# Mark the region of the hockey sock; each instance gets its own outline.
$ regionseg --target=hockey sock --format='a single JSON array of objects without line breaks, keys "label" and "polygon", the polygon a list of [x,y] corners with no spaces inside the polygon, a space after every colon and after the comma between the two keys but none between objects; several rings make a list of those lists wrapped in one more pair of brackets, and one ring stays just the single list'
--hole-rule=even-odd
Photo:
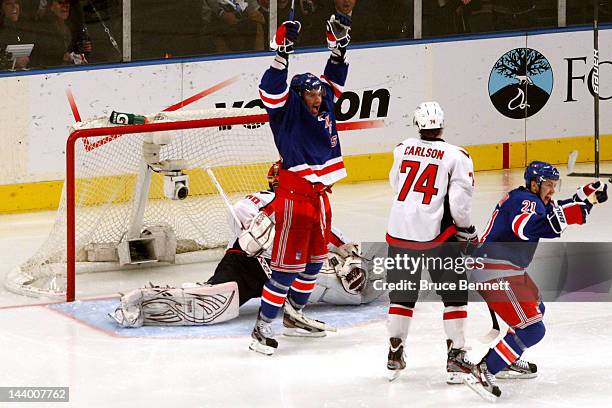
[{"label": "hockey sock", "polygon": [[523,328],[515,328],[513,333],[509,330],[507,334],[494,348],[490,349],[485,359],[489,370],[492,374],[495,374],[511,364],[519,358],[526,349],[538,343],[544,337],[545,331],[544,324],[540,321]]},{"label": "hockey sock", "polygon": [[462,306],[447,306],[444,308],[443,319],[444,328],[447,338],[453,341],[453,348],[462,349],[465,345],[465,330],[467,318],[467,305]]},{"label": "hockey sock", "polygon": [[407,337],[413,313],[413,308],[396,303],[391,303],[388,312],[387,327],[388,333],[390,338],[396,337],[402,339],[403,342]]},{"label": "hockey sock", "polygon": [[280,272],[273,269],[271,277],[265,284],[262,293],[260,313],[263,319],[270,322],[277,317],[279,311],[283,306],[292,283],[298,274],[294,273]]},{"label": "hockey sock", "polygon": [[322,263],[308,263],[304,272],[299,273],[295,280],[294,280],[289,293],[289,298],[293,306],[298,310],[304,307],[308,301],[310,295],[315,288],[317,275],[322,267]]}]

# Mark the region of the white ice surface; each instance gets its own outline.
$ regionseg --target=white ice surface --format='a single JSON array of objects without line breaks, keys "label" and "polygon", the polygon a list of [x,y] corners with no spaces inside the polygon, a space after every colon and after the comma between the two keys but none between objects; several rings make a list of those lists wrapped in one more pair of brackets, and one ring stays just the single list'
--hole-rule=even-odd
[{"label": "white ice surface", "polygon": [[[70,386],[70,404],[31,404],[27,406],[115,407],[253,407],[387,407],[490,406],[464,385],[449,386],[444,383],[445,349],[441,303],[422,303],[417,306],[406,349],[408,367],[399,379],[390,384],[386,379],[387,336],[383,320],[341,330],[322,339],[299,339],[279,338],[280,346],[275,356],[267,357],[248,351],[249,337],[166,339],[113,337],[44,307],[23,305],[42,301],[7,293],[2,287],[0,296],[0,386]],[[539,365],[540,375],[535,379],[500,382],[503,394],[497,404],[505,406],[546,407],[609,406],[612,396],[612,364],[610,357],[612,305],[608,303],[548,303],[545,320],[548,333],[542,342],[526,353],[525,357]],[[334,223],[353,239],[368,241],[384,240],[391,191],[386,181],[336,186],[331,198],[334,209]],[[41,244],[52,225],[54,213],[46,212],[0,216],[0,279],[9,270],[23,261]],[[214,271],[214,263],[160,270],[124,273],[93,274],[77,277],[78,296],[101,296],[138,287],[149,280],[166,283],[178,283],[185,280],[204,280]],[[494,205],[504,192],[522,183],[522,171],[482,172],[477,174],[473,218],[478,229],[483,228]],[[594,210],[587,225],[569,230],[562,238],[566,241],[612,241],[612,202]],[[468,338],[477,357],[487,349],[476,341],[491,325],[484,304],[472,303],[469,308]],[[586,180],[564,177],[561,197],[570,195]],[[0,402],[0,407],[26,406]]]}]

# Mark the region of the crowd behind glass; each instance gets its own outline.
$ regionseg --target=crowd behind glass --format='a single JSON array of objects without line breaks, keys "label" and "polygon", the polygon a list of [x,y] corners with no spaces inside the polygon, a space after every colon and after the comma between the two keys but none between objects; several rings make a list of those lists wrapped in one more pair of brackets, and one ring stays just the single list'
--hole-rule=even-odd
[{"label": "crowd behind glass", "polygon": [[[267,50],[269,42],[269,15],[276,2],[278,24],[288,15],[290,4],[289,0],[148,0],[0,0],[0,69],[28,69],[76,65],[205,55]],[[296,0],[297,18],[303,23],[299,47],[321,47],[325,46],[324,21],[335,11],[353,15],[353,43],[401,40],[419,38],[534,29],[593,24],[593,0]],[[31,55],[13,59],[5,53],[7,45],[34,44]],[[612,0],[599,0],[599,22],[612,22]],[[125,8],[123,2],[129,2],[130,18],[129,24],[124,23]],[[415,10],[420,14],[415,25]],[[129,36],[122,33],[129,26]]]}]

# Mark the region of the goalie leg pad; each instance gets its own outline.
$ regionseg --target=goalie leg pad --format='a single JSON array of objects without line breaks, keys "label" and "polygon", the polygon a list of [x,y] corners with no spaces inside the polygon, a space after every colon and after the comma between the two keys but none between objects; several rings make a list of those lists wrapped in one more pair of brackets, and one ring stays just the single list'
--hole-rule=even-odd
[{"label": "goalie leg pad", "polygon": [[199,285],[190,288],[156,287],[138,289],[122,297],[121,304],[111,317],[124,327],[139,327],[143,325],[156,326],[193,326],[213,324],[229,320],[238,316],[238,289],[235,281],[216,285]]}]

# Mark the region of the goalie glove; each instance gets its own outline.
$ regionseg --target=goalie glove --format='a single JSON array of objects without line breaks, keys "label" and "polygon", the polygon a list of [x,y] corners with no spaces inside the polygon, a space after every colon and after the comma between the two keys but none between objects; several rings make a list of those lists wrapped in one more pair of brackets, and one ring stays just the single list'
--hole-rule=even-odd
[{"label": "goalie glove", "polygon": [[547,217],[551,227],[555,233],[560,234],[566,229],[568,225],[575,225],[573,224],[581,225],[585,223],[588,212],[588,206],[583,202],[576,202],[560,206],[554,202],[547,216]]},{"label": "goalie glove", "polygon": [[335,14],[330,16],[330,19],[326,23],[326,36],[328,47],[332,52],[332,61],[337,62],[343,62],[345,57],[346,48],[350,42],[351,17],[340,13]]},{"label": "goalie glove", "polygon": [[366,285],[367,279],[366,271],[362,267],[361,261],[358,257],[350,256],[345,260],[344,264],[337,273],[338,276],[345,291],[350,294],[360,294]]},{"label": "goalie glove", "polygon": [[607,184],[598,180],[579,188],[573,198],[577,202],[581,201],[592,205],[602,203],[608,200],[607,188]]},{"label": "goalie glove", "polygon": [[288,64],[288,54],[295,52],[294,45],[298,38],[301,27],[301,23],[297,21],[284,21],[278,28],[274,38],[270,43],[270,48],[278,53],[275,58],[275,61],[287,68]]},{"label": "goalie glove", "polygon": [[240,234],[238,241],[240,246],[247,255],[253,257],[258,256],[271,247],[274,240],[274,227],[275,225],[271,218],[263,212],[259,212],[252,221],[248,229]]}]

